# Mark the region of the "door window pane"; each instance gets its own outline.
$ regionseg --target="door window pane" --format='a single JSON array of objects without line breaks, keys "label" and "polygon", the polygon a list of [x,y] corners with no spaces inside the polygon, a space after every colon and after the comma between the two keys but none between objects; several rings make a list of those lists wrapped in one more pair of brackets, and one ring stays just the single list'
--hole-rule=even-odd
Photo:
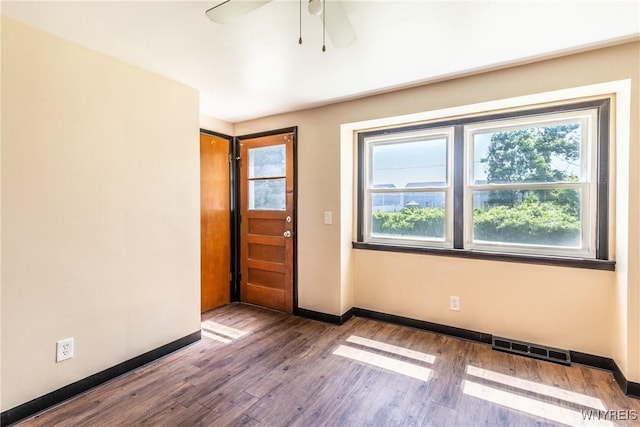
[{"label": "door window pane", "polygon": [[581,191],[572,189],[534,190],[515,190],[473,191],[473,240],[483,242],[534,245],[577,248],[581,248]]},{"label": "door window pane", "polygon": [[248,201],[250,210],[286,210],[286,180],[284,179],[277,179],[255,180],[249,181]]},{"label": "door window pane", "polygon": [[282,145],[277,145],[265,147],[248,149],[248,162],[249,166],[248,171],[248,175],[249,179],[259,178],[282,177],[286,176],[286,147],[283,143]]},{"label": "door window pane", "polygon": [[371,236],[380,237],[410,239],[424,239],[443,240],[445,236],[445,192],[404,192],[400,193],[373,193],[371,200]]}]

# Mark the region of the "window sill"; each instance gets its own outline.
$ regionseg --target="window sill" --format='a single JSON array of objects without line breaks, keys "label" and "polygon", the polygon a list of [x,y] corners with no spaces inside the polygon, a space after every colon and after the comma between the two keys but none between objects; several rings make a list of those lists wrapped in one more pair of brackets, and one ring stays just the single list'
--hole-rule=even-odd
[{"label": "window sill", "polygon": [[374,243],[352,242],[352,248],[359,249],[406,253],[456,257],[463,258],[486,260],[555,266],[576,268],[580,268],[611,271],[615,271],[615,261],[591,259],[558,257],[535,255],[523,255],[477,251],[473,251],[461,249],[448,249],[393,245]]}]

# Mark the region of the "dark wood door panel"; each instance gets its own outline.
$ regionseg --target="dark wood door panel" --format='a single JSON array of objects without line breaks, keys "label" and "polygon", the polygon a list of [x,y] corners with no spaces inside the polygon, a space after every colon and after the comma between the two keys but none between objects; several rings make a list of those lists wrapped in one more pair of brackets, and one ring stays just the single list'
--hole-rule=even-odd
[{"label": "dark wood door panel", "polygon": [[289,295],[283,290],[270,288],[248,283],[245,287],[247,300],[253,304],[271,308],[286,312],[290,311],[291,302],[287,301]]},{"label": "dark wood door panel", "polygon": [[282,264],[286,262],[286,251],[284,245],[280,246],[269,245],[259,244],[255,244],[249,243],[249,259],[260,259],[269,262],[273,262]]},{"label": "dark wood door panel", "polygon": [[249,268],[248,273],[247,283],[249,284],[258,285],[269,288],[275,289],[286,290],[286,275],[282,273],[259,269],[255,269]]},{"label": "dark wood door panel", "polygon": [[253,244],[264,245],[272,246],[285,247],[284,238],[282,235],[278,236],[273,236],[251,235],[250,234],[246,236],[246,240],[249,245]]},{"label": "dark wood door panel", "polygon": [[286,289],[286,276],[282,273],[278,273],[277,271],[273,271],[263,270],[255,268],[247,269],[249,276],[246,282],[260,285],[265,286],[269,288],[280,289]]},{"label": "dark wood door panel", "polygon": [[273,262],[263,261],[265,260],[259,260],[248,258],[247,261],[247,267],[250,269],[268,271],[284,274],[286,273],[286,264]]},{"label": "dark wood door panel", "polygon": [[258,218],[252,217],[248,218],[248,233],[250,234],[266,236],[275,236],[282,237],[286,229],[286,225],[285,218],[274,218],[275,215],[272,214],[271,218]]}]

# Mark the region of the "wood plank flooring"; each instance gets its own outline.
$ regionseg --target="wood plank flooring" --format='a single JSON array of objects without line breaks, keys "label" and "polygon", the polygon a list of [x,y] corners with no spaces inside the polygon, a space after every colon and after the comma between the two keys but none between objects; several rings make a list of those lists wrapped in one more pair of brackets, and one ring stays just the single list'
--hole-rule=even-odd
[{"label": "wood plank flooring", "polygon": [[[203,340],[121,377],[24,422],[20,426],[327,426],[467,426],[638,425],[638,420],[628,420],[640,415],[640,401],[624,396],[609,372],[576,365],[569,367],[494,351],[489,346],[362,318],[355,318],[340,326],[321,323],[247,305],[235,304],[221,307],[202,315]],[[607,422],[584,419],[598,414],[607,416]]]}]

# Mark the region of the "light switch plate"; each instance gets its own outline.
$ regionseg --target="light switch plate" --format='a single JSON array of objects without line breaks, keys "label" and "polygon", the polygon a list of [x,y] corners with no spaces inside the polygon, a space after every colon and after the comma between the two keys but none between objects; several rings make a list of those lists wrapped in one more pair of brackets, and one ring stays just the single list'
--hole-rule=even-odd
[{"label": "light switch plate", "polygon": [[332,223],[332,212],[330,211],[325,211],[324,214],[324,224],[327,225],[331,225]]}]

